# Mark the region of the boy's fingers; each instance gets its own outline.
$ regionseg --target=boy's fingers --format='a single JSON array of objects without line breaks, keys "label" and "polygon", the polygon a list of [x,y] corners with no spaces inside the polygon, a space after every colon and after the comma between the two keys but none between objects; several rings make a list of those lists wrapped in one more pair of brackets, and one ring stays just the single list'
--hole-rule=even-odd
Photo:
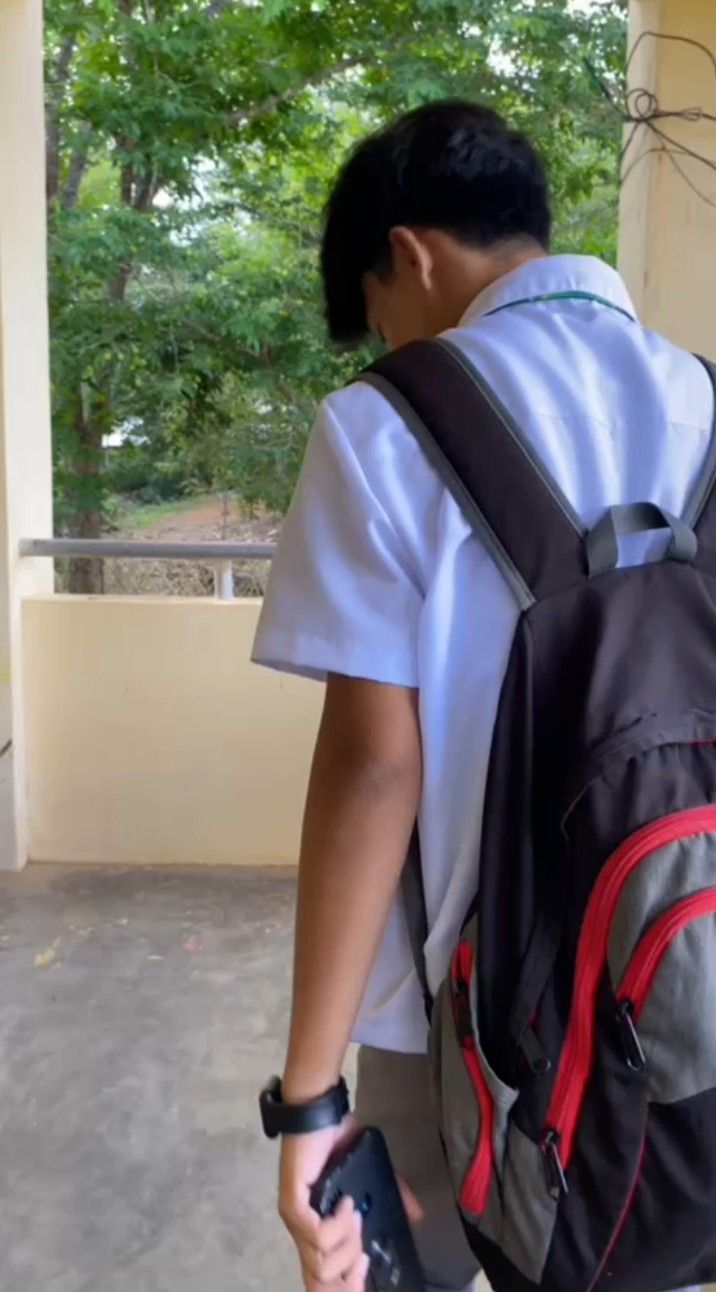
[{"label": "boy's fingers", "polygon": [[320,1248],[316,1247],[304,1248],[301,1254],[303,1264],[320,1284],[334,1284],[346,1270],[352,1270],[356,1262],[362,1254],[362,1230],[361,1217],[350,1204],[340,1218],[342,1225],[341,1230],[332,1229],[332,1247]]},{"label": "boy's fingers", "polygon": [[305,1284],[309,1291],[331,1292],[335,1286],[344,1292],[362,1255],[362,1218],[355,1209],[351,1199],[345,1197],[333,1215],[320,1221],[316,1230],[304,1238],[296,1228],[291,1231],[299,1249]]},{"label": "boy's fingers", "polygon": [[361,1231],[357,1224],[352,1224],[350,1236],[328,1255],[324,1255],[315,1250],[306,1250],[302,1253],[304,1270],[313,1278],[321,1289],[333,1288],[337,1284],[344,1287],[349,1280],[351,1272],[362,1257]]},{"label": "boy's fingers", "polygon": [[360,1218],[355,1210],[353,1202],[350,1198],[346,1197],[341,1202],[335,1212],[321,1221],[316,1233],[315,1244],[319,1253],[325,1256],[329,1255],[338,1247],[345,1243],[352,1235],[357,1222],[360,1230]]},{"label": "boy's fingers", "polygon": [[347,1279],[342,1280],[341,1291],[346,1288],[346,1292],[365,1292],[366,1284],[370,1263],[368,1256],[363,1253],[356,1264]]},{"label": "boy's fingers", "polygon": [[369,1259],[365,1254],[361,1254],[350,1268],[342,1273],[335,1281],[328,1284],[315,1280],[304,1266],[303,1275],[306,1292],[365,1292],[369,1266]]},{"label": "boy's fingers", "polygon": [[302,1276],[306,1292],[365,1292],[369,1266],[369,1260],[365,1255],[361,1255],[352,1267],[332,1281],[328,1282],[317,1279],[310,1272],[306,1266],[302,1266]]}]

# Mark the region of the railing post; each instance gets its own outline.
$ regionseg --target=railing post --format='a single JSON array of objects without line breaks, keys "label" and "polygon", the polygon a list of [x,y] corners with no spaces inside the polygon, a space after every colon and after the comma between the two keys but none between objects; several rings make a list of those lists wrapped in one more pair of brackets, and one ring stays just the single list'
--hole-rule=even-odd
[{"label": "railing post", "polygon": [[225,601],[230,601],[234,599],[234,587],[233,566],[231,560],[224,560],[217,563],[214,571],[215,593],[218,599]]}]

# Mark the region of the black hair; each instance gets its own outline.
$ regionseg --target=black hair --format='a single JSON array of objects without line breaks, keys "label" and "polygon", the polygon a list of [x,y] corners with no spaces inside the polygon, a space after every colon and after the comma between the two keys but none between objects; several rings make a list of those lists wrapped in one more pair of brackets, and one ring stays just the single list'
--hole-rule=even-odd
[{"label": "black hair", "polygon": [[551,218],[547,179],[542,162],[532,144],[492,109],[464,101],[451,100],[424,104],[359,143],[341,169],[327,204],[321,250],[321,266],[329,331],[334,341],[356,342],[368,331],[361,280],[367,272],[389,273],[391,263],[390,230],[398,225],[442,229],[468,245],[486,249],[510,241],[525,240],[549,249]]}]

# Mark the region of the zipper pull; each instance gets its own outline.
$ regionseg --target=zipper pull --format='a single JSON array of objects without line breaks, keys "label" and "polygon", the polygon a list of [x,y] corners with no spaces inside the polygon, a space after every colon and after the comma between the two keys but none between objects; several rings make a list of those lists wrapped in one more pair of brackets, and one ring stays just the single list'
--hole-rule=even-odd
[{"label": "zipper pull", "polygon": [[569,1194],[569,1188],[559,1151],[560,1135],[555,1129],[549,1129],[544,1135],[541,1146],[544,1158],[547,1186],[551,1197],[555,1200],[559,1200],[560,1196]]},{"label": "zipper pull", "polygon": [[628,1067],[635,1072],[643,1072],[647,1065],[645,1056],[634,1020],[634,1007],[633,1002],[627,999],[620,1002],[617,1011],[617,1022],[625,1058]]},{"label": "zipper pull", "polygon": [[537,1076],[546,1076],[551,1070],[552,1064],[540,1040],[531,1026],[527,1026],[522,1035],[519,1045],[521,1051],[532,1073]]}]

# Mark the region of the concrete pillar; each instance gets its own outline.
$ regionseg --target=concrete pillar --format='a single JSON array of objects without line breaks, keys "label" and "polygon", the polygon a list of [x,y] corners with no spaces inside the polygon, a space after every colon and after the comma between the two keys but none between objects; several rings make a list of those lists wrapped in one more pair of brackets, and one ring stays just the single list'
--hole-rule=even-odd
[{"label": "concrete pillar", "polygon": [[20,601],[29,594],[52,591],[51,563],[18,560],[18,540],[25,536],[49,536],[52,531],[51,452],[48,361],[42,45],[42,0],[0,0],[0,869],[19,869],[27,858],[26,777]]},{"label": "concrete pillar", "polygon": [[[643,123],[634,133],[624,159],[620,227],[620,266],[644,322],[686,347],[716,357],[716,204],[716,173],[682,152],[671,157],[662,150],[662,140]],[[655,96],[661,109],[668,111],[700,108],[716,116],[716,62],[694,46],[664,37],[680,37],[703,42],[716,60],[716,3],[712,0],[630,0],[630,49],[645,34],[632,60],[629,76],[630,89],[643,88]],[[665,118],[655,123],[674,143],[666,147],[687,148],[716,162],[716,122]]]}]

